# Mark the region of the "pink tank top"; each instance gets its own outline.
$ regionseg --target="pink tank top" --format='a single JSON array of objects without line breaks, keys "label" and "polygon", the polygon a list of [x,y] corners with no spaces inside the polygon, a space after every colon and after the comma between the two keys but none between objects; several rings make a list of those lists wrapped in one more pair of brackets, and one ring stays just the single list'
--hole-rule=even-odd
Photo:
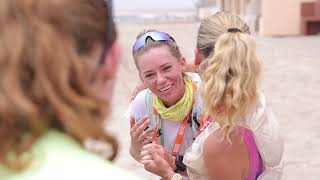
[{"label": "pink tank top", "polygon": [[250,163],[250,171],[249,176],[245,179],[248,180],[256,180],[258,176],[262,173],[263,169],[263,166],[261,158],[259,153],[254,139],[251,131],[245,128],[239,128],[240,131],[243,135],[244,140],[247,146],[248,151],[249,155]]}]

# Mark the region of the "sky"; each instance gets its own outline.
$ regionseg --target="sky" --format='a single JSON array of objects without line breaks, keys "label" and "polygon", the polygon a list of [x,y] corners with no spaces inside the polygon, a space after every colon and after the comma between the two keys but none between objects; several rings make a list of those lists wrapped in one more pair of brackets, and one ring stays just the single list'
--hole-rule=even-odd
[{"label": "sky", "polygon": [[196,0],[113,0],[114,8],[115,12],[123,10],[171,10],[176,9],[180,10],[187,9],[193,9]]}]

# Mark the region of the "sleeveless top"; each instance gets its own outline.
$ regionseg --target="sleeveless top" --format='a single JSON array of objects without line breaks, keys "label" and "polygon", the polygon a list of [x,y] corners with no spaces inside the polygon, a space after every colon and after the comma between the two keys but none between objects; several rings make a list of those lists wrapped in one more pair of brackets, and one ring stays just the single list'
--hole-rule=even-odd
[{"label": "sleeveless top", "polygon": [[[184,158],[184,163],[187,167],[188,174],[190,179],[197,180],[203,180],[207,179],[205,175],[205,172],[203,156],[203,144],[205,140],[211,134],[215,132],[220,129],[220,124],[213,122],[203,131],[195,141],[193,145],[187,151]],[[250,130],[239,126],[239,130],[243,137],[243,139],[247,147],[248,154],[250,163],[250,171],[249,176],[245,180],[256,180],[258,176],[262,173],[263,169],[262,161],[259,153],[254,139]]]},{"label": "sleeveless top", "polygon": [[[279,124],[273,114],[268,108],[265,99],[264,95],[260,92],[258,103],[256,108],[253,112],[249,114],[243,119],[239,121],[239,126],[249,129],[251,131],[260,155],[263,165],[263,171],[257,179],[260,180],[277,180],[281,179],[283,173],[284,167],[284,160],[283,156],[284,146],[284,141]],[[188,174],[190,178],[196,180],[205,179],[204,175],[205,175],[204,169],[203,158],[203,144],[205,140],[210,134],[215,132],[220,128],[219,124],[213,122],[197,137],[193,144],[186,152],[184,158],[184,162],[187,166]]]},{"label": "sleeveless top", "polygon": [[241,126],[239,129],[243,136],[244,141],[247,147],[247,149],[250,161],[250,171],[249,176],[245,179],[248,180],[256,180],[258,176],[262,173],[263,169],[262,161],[259,153],[254,139],[251,131],[245,128],[241,128]]}]

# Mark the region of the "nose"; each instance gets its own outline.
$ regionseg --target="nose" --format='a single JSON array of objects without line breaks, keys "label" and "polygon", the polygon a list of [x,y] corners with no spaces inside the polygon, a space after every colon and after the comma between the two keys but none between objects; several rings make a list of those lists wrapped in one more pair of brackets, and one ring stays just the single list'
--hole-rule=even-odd
[{"label": "nose", "polygon": [[157,84],[159,84],[160,85],[165,83],[166,81],[166,80],[165,76],[161,73],[157,73]]}]

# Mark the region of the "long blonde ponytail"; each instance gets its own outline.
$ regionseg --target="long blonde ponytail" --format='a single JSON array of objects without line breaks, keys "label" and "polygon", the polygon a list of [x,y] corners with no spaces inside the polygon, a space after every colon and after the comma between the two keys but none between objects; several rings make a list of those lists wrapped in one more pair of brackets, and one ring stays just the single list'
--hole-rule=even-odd
[{"label": "long blonde ponytail", "polygon": [[224,137],[226,137],[229,141],[229,135],[236,127],[239,120],[245,117],[247,113],[251,111],[256,104],[258,96],[258,83],[260,76],[260,62],[256,54],[256,46],[254,41],[248,34],[242,33],[239,29],[239,32],[229,32],[227,31],[220,36],[215,43],[214,50],[214,55],[209,56],[205,61],[207,61],[207,67],[203,75],[203,84],[202,95],[205,108],[207,112],[215,118],[217,122],[221,125]]}]

